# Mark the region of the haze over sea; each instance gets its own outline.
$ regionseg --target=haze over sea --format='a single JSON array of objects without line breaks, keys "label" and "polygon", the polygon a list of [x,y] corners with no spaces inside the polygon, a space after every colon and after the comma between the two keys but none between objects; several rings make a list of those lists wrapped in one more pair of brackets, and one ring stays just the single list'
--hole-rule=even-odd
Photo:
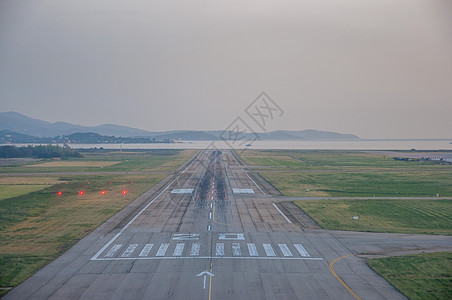
[{"label": "haze over sea", "polygon": [[102,147],[105,149],[194,149],[201,149],[210,148],[212,143],[217,149],[226,149],[233,148],[238,149],[242,148],[253,149],[294,149],[345,150],[409,150],[413,149],[420,150],[452,150],[452,140],[365,140],[343,141],[286,141],[282,140],[274,141],[257,141],[250,143],[251,146],[246,147],[242,140],[235,143],[232,141],[224,142],[226,141],[184,141],[176,143],[126,144],[70,144],[71,148],[87,149],[96,147],[98,148]]}]

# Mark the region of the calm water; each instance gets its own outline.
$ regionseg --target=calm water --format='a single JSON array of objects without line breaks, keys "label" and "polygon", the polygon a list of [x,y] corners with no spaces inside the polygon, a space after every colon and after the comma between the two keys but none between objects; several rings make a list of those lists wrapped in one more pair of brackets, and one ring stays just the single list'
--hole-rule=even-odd
[{"label": "calm water", "polygon": [[225,141],[189,141],[180,143],[164,144],[157,143],[147,144],[115,144],[74,144],[70,147],[83,149],[96,147],[98,148],[102,147],[106,149],[133,149],[203,149],[212,147],[212,143],[216,148],[223,149],[233,148],[238,149],[246,148],[251,149],[320,149],[324,150],[328,149],[341,150],[408,150],[412,149],[421,150],[452,150],[452,145],[449,140],[360,140],[358,141],[257,141],[252,143],[251,146],[227,144]]}]

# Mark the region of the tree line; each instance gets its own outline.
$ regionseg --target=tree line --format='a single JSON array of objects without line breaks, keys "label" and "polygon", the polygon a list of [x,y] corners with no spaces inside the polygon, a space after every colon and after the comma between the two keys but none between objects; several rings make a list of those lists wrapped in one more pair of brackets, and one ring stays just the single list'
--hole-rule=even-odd
[{"label": "tree line", "polygon": [[55,145],[47,145],[31,146],[31,145],[19,147],[15,146],[7,145],[5,146],[0,146],[0,158],[24,158],[28,157],[37,158],[60,158],[62,159],[82,157],[82,155],[77,151],[67,146],[63,147]]}]

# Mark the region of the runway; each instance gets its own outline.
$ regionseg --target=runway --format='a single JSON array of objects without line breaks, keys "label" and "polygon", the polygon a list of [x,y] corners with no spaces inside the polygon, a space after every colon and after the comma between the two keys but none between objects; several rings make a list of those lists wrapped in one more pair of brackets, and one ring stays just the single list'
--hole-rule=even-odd
[{"label": "runway", "polygon": [[369,299],[406,299],[399,292],[368,268],[364,259],[355,254],[441,247],[446,248],[452,245],[452,237],[437,236],[328,231],[321,229],[305,228],[276,204],[283,198],[275,198],[265,193],[232,151],[201,151],[188,163],[86,237],[64,254],[6,295],[5,299]]}]

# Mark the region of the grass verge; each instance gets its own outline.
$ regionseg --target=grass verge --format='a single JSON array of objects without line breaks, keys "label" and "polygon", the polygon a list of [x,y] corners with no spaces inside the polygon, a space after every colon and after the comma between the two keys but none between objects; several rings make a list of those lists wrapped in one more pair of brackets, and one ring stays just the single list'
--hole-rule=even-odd
[{"label": "grass verge", "polygon": [[[372,232],[411,233],[418,234],[437,234],[452,235],[452,200],[441,199],[429,200],[402,200],[398,199],[384,200],[371,199],[363,200],[332,200],[327,199],[323,200],[295,201],[293,202],[308,214],[321,226],[326,229],[335,230],[367,231]],[[353,219],[354,215],[358,217],[358,220]]]},{"label": "grass verge", "polygon": [[452,299],[452,252],[443,252],[439,253],[425,253],[416,255],[371,259],[367,261],[368,265],[377,273],[381,275],[395,287],[410,299]]},{"label": "grass verge", "polygon": [[330,172],[311,174],[313,173],[273,172],[260,172],[260,174],[286,196],[340,196],[363,197],[383,196],[394,197],[404,196],[419,197],[434,197],[438,194],[442,196],[452,196],[452,171],[444,171],[436,172],[432,171],[410,172],[356,172],[352,173],[346,172]]}]

